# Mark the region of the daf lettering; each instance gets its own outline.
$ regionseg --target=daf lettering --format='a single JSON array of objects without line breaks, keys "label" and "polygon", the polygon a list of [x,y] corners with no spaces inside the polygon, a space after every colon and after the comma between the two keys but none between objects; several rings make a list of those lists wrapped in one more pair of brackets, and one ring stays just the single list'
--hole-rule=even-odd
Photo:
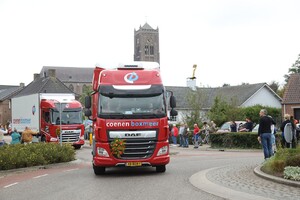
[{"label": "daf lettering", "polygon": [[125,133],[125,137],[140,137],[141,135],[141,133]]}]

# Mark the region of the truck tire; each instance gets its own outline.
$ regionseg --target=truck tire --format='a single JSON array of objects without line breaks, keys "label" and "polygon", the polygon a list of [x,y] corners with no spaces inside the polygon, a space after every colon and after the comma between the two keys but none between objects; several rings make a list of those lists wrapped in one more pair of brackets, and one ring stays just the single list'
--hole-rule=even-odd
[{"label": "truck tire", "polygon": [[105,167],[101,167],[93,165],[93,167],[95,175],[101,175],[105,174]]},{"label": "truck tire", "polygon": [[81,145],[73,145],[76,150],[77,150],[81,148]]},{"label": "truck tire", "polygon": [[41,137],[41,142],[46,142],[46,137],[47,136],[43,135]]},{"label": "truck tire", "polygon": [[166,166],[164,165],[159,165],[161,166],[156,166],[156,172],[160,173],[164,173],[166,170]]}]

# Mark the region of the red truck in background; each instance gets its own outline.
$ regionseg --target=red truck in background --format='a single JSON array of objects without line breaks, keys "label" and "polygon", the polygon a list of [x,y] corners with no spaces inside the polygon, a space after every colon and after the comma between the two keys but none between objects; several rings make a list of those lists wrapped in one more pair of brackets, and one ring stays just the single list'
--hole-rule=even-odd
[{"label": "red truck in background", "polygon": [[[124,65],[114,69],[95,68],[93,78],[93,92],[92,97],[87,95],[85,105],[85,115],[93,121],[93,167],[95,175],[104,174],[107,167],[115,167],[119,166],[132,167],[150,166],[155,167],[157,172],[165,172],[166,166],[170,161],[169,152],[169,144],[168,139],[169,133],[167,109],[167,92],[162,82],[158,63],[146,62],[129,65]],[[125,147],[119,155],[113,154],[112,147],[116,140],[120,140],[125,143]],[[171,110],[170,115],[174,117],[178,113],[173,109],[176,105],[175,98],[172,94],[169,98]]]},{"label": "red truck in background", "polygon": [[[33,131],[37,133],[41,136],[40,140],[46,142],[60,142],[61,137],[63,143],[71,143],[78,150],[84,143],[84,126],[82,122],[82,106],[80,102],[75,99],[75,94],[49,93],[39,93],[17,97],[12,98],[12,129],[16,128],[18,132],[23,132],[27,126]],[[60,114],[60,108],[62,108],[61,112]],[[60,132],[62,133],[60,138]]]}]

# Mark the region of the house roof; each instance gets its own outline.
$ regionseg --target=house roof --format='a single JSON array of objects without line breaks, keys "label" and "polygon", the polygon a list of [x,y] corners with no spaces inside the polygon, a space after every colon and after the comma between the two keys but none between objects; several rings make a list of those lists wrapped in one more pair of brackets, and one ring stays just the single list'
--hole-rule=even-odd
[{"label": "house roof", "polygon": [[15,95],[23,89],[23,87],[19,86],[8,86],[0,85],[0,101],[4,101],[11,98],[11,97]]},{"label": "house roof", "polygon": [[[203,88],[197,87],[197,91],[201,94],[203,94],[203,108],[206,109],[210,109],[212,106],[216,97],[218,96],[222,97],[222,99],[228,102],[232,99],[233,100],[235,101],[238,106],[240,106],[246,101],[250,98],[259,90],[264,87],[267,87],[270,91],[274,93],[274,96],[280,100],[280,97],[269,87],[268,87],[266,83],[258,83],[256,84],[250,84],[235,86],[231,86],[212,88]],[[187,109],[190,107],[186,99],[188,94],[194,92],[196,92],[187,87],[166,86],[167,91],[168,90],[173,91],[174,96],[176,97],[177,107],[177,108],[182,109]]]},{"label": "house roof", "polygon": [[28,95],[32,94],[43,93],[74,93],[63,83],[57,78],[55,77],[39,77],[41,78],[37,78],[24,88],[16,97]]},{"label": "house roof", "polygon": [[65,83],[69,82],[72,83],[74,82],[79,83],[91,83],[92,81],[94,68],[74,67],[61,67],[47,66],[43,66],[42,71],[41,69],[40,76],[42,77],[49,76],[48,71],[50,69],[55,69],[56,73],[56,77],[60,80]]},{"label": "house roof", "polygon": [[282,104],[299,104],[300,102],[300,74],[298,73],[294,73],[296,74],[291,74],[288,82],[286,88],[285,92],[283,96],[283,99]]}]

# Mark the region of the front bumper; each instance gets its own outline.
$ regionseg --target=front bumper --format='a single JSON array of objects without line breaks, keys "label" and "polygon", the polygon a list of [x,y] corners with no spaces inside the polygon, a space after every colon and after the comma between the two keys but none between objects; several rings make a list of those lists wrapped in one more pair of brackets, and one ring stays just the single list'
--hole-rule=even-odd
[{"label": "front bumper", "polygon": [[158,142],[156,146],[156,148],[153,154],[150,158],[144,159],[134,159],[130,160],[126,159],[126,160],[116,158],[112,155],[110,151],[109,144],[107,143],[98,143],[96,144],[96,148],[99,147],[103,148],[108,152],[109,156],[110,157],[105,157],[99,156],[96,150],[97,149],[94,149],[93,165],[96,166],[105,167],[126,166],[127,163],[141,162],[143,167],[144,166],[154,166],[165,165],[169,163],[170,161],[169,150],[169,146],[168,148],[168,152],[164,155],[157,156],[159,149],[165,146],[168,146],[168,142]]}]

